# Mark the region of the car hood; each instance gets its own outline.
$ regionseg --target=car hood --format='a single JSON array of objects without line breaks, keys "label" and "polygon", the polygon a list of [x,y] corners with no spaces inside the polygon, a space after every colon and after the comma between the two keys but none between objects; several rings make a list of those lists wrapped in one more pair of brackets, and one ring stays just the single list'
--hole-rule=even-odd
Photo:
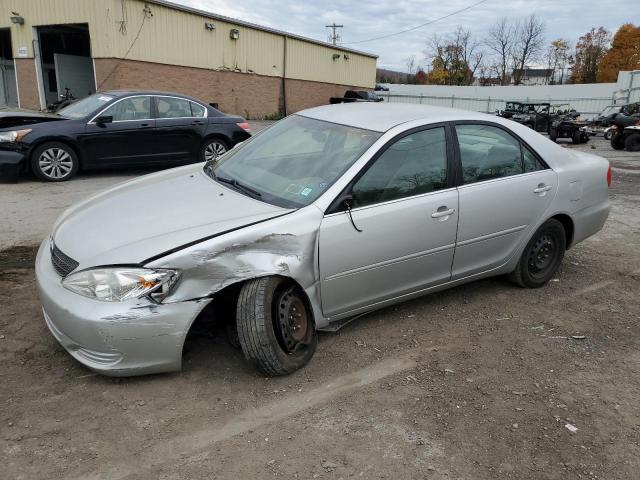
[{"label": "car hood", "polygon": [[52,113],[47,113],[24,110],[4,110],[0,112],[0,129],[11,128],[53,121],[68,120],[68,119]]},{"label": "car hood", "polygon": [[288,213],[291,211],[253,199],[221,185],[202,172],[202,163],[156,173],[122,184],[86,200],[65,212],[56,224],[52,235],[55,245],[66,255],[80,263],[78,269],[101,265],[122,264],[139,264],[149,259],[228,231]]}]

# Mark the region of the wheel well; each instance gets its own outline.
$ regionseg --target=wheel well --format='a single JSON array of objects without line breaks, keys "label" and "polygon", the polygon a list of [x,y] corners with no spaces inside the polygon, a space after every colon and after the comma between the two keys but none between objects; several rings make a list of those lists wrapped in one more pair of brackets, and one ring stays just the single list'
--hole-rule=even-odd
[{"label": "wheel well", "polygon": [[559,214],[552,217],[554,219],[558,220],[563,225],[565,232],[566,242],[566,246],[568,250],[571,246],[574,235],[574,229],[575,231],[573,220],[568,215],[564,214]]},{"label": "wheel well", "polygon": [[[216,326],[221,326],[231,322],[235,323],[236,319],[236,311],[237,303],[240,291],[245,283],[256,278],[250,278],[227,286],[212,295],[213,299],[198,315],[189,328],[186,337]],[[311,302],[302,286],[292,278],[279,275],[272,275],[283,278],[297,286],[303,294],[305,303],[311,316],[315,323]]]},{"label": "wheel well", "polygon": [[32,146],[29,156],[28,169],[30,172],[32,168],[31,165],[35,151],[41,146],[47,143],[59,143],[63,144],[71,149],[75,154],[78,159],[79,165],[79,169],[81,169],[83,165],[83,160],[81,155],[76,146],[70,142],[65,140],[51,139],[47,139],[38,142]]},{"label": "wheel well", "polygon": [[228,147],[231,147],[232,141],[226,136],[222,134],[218,133],[213,133],[208,135],[202,140],[202,145],[208,141],[214,139],[222,140],[226,143]]}]

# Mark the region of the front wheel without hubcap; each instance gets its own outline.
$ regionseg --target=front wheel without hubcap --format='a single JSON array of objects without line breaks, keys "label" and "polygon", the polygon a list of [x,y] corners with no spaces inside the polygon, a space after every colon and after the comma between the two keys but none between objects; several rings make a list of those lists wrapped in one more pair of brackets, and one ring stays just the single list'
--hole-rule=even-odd
[{"label": "front wheel without hubcap", "polygon": [[79,165],[77,156],[73,150],[65,144],[56,142],[50,142],[42,145],[34,150],[31,160],[31,168],[33,172],[39,179],[52,182],[58,182],[67,180],[73,176],[77,172]]},{"label": "front wheel without hubcap", "polygon": [[270,376],[286,375],[304,366],[312,357],[317,346],[317,334],[312,314],[303,292],[297,285],[281,277],[263,277],[246,282],[241,289],[238,300],[236,316],[239,340],[245,357],[264,374]]},{"label": "front wheel without hubcap", "polygon": [[551,279],[558,269],[563,258],[566,247],[566,239],[564,227],[558,220],[550,219],[537,230],[527,245],[514,272],[509,276],[511,280],[522,287],[535,288],[541,287]]},{"label": "front wheel without hubcap", "polygon": [[211,139],[206,141],[202,148],[201,156],[203,161],[211,161],[216,159],[228,151],[228,147],[226,143],[222,140],[218,139]]}]

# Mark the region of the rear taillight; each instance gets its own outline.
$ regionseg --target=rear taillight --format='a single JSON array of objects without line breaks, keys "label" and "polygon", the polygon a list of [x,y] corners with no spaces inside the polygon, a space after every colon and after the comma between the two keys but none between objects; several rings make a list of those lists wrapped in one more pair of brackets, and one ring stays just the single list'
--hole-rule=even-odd
[{"label": "rear taillight", "polygon": [[612,169],[610,164],[607,173],[607,181],[608,187],[610,187],[612,182]]},{"label": "rear taillight", "polygon": [[248,122],[240,122],[242,123],[237,123],[238,126],[249,133],[251,132],[251,130]]}]

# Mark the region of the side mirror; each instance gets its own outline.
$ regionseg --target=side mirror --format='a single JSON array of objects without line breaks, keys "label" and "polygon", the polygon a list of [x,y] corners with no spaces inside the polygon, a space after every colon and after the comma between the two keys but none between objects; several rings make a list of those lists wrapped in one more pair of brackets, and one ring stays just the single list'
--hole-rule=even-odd
[{"label": "side mirror", "polygon": [[113,121],[113,117],[109,115],[103,115],[96,118],[95,123],[99,125],[103,124],[112,123]]}]

